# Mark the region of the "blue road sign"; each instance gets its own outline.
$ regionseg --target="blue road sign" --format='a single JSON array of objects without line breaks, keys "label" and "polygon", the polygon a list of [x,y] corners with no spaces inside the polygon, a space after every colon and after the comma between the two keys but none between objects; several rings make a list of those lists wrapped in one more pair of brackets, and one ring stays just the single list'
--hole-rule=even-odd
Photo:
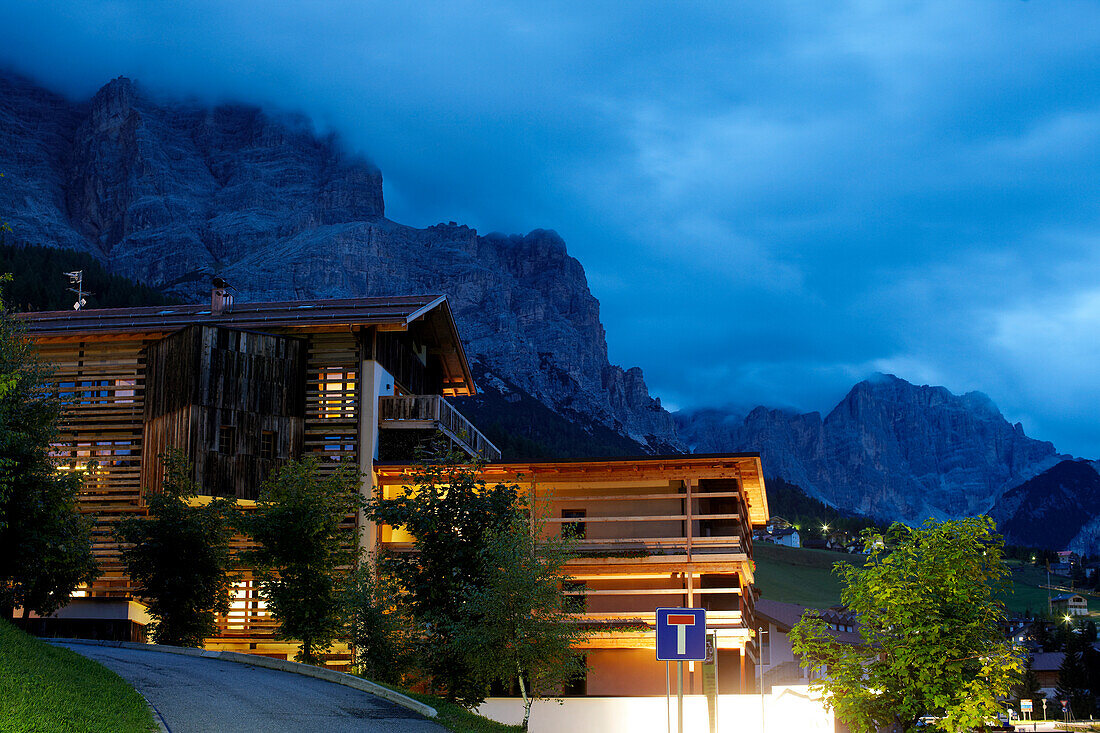
[{"label": "blue road sign", "polygon": [[657,608],[656,613],[656,652],[658,661],[700,661],[706,659],[706,622],[704,609],[670,608]]}]

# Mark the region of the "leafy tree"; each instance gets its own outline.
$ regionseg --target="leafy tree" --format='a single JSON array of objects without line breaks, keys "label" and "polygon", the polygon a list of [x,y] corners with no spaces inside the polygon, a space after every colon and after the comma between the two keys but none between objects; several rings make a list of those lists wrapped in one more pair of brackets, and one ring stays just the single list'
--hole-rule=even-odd
[{"label": "leafy tree", "polygon": [[329,649],[343,628],[340,597],[341,571],[354,563],[356,538],[354,526],[345,520],[363,504],[359,492],[360,474],[354,464],[344,463],[332,471],[323,472],[316,457],[310,457],[299,461],[290,461],[262,484],[255,510],[242,515],[241,526],[260,546],[244,556],[256,568],[260,591],[274,619],[280,623],[277,638],[298,640],[302,644],[296,659],[311,664],[321,663],[319,654]]},{"label": "leafy tree", "polygon": [[1009,574],[1001,554],[1002,542],[988,516],[943,522],[929,520],[919,529],[896,523],[883,534],[865,533],[866,563],[861,567],[838,563],[834,569],[843,580],[842,602],[859,616],[863,646],[840,645],[820,617],[809,613],[791,630],[792,649],[819,672],[827,675],[812,685],[827,695],[839,718],[861,733],[889,727],[896,731],[913,731],[920,717],[930,712],[943,717],[936,723],[941,730],[961,731],[980,726],[1000,709],[999,700],[1009,695],[1023,662],[1002,631],[1006,613],[1000,599]]},{"label": "leafy tree", "polygon": [[1072,717],[1083,718],[1092,715],[1093,699],[1089,687],[1089,672],[1086,666],[1084,654],[1086,643],[1079,633],[1070,633],[1064,647],[1064,657],[1059,669],[1056,694],[1059,699],[1068,699]]},{"label": "leafy tree", "polygon": [[1041,687],[1038,676],[1034,670],[1031,657],[1028,655],[1025,661],[1022,674],[1016,686],[1014,687],[1012,697],[1018,701],[1022,699],[1029,699],[1036,700],[1040,699],[1044,696],[1040,689]]},{"label": "leafy tree", "polygon": [[570,616],[561,588],[568,579],[563,569],[573,543],[566,535],[539,541],[523,514],[517,512],[506,527],[488,532],[482,552],[482,563],[489,577],[483,587],[471,586],[466,600],[474,622],[462,630],[457,641],[468,650],[476,673],[487,681],[508,684],[516,680],[524,703],[523,730],[527,730],[531,707],[534,700],[554,691],[584,671],[584,660],[573,648],[585,635]]},{"label": "leafy tree", "polygon": [[1045,652],[1056,651],[1055,646],[1056,644],[1054,636],[1052,635],[1047,621],[1040,619],[1035,622],[1032,626],[1032,638],[1039,647]]},{"label": "leafy tree", "polygon": [[[51,443],[56,440],[61,407],[58,397],[42,389],[50,372],[40,361],[21,328],[0,302],[0,615],[10,618],[16,604],[45,616],[66,603],[77,585],[93,580],[99,570],[91,549],[91,519],[80,514],[76,503],[82,480],[78,472],[60,473],[51,456]],[[0,285],[11,279],[0,276]]]},{"label": "leafy tree", "polygon": [[350,581],[344,596],[344,610],[349,641],[355,646],[357,671],[362,675],[376,681],[393,684],[402,684],[415,665],[412,653],[412,639],[414,632],[414,623],[397,580],[392,574],[382,571],[377,562],[366,560],[360,564]]},{"label": "leafy tree", "polygon": [[229,611],[232,561],[230,552],[232,501],[216,498],[208,503],[198,504],[191,502],[200,493],[192,477],[192,467],[181,452],[174,450],[160,457],[164,465],[164,480],[160,491],[147,496],[148,518],[130,518],[120,523],[117,532],[120,541],[129,545],[122,553],[128,575],[138,587],[137,593],[146,603],[152,620],[151,627],[157,643],[197,647],[216,632],[216,614]]},{"label": "leafy tree", "polygon": [[472,706],[485,698],[487,687],[462,640],[468,627],[475,622],[470,598],[488,585],[484,549],[493,533],[507,530],[522,505],[519,487],[502,485],[488,486],[478,478],[481,466],[437,440],[421,454],[410,478],[411,487],[398,497],[373,499],[368,505],[367,515],[375,521],[406,530],[412,535],[415,552],[396,554],[382,558],[381,569],[398,580],[405,603],[416,623],[415,655],[429,684],[444,690],[448,699]]}]

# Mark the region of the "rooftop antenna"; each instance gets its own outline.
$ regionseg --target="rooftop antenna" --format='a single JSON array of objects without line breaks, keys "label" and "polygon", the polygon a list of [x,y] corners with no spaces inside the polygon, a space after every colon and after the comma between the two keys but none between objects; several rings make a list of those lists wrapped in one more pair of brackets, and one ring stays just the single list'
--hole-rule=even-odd
[{"label": "rooftop antenna", "polygon": [[86,300],[84,296],[93,294],[87,291],[84,291],[82,286],[83,270],[78,270],[64,273],[69,279],[71,284],[77,286],[68,288],[68,290],[76,295],[77,299],[73,306],[73,309],[79,311],[86,305]]}]

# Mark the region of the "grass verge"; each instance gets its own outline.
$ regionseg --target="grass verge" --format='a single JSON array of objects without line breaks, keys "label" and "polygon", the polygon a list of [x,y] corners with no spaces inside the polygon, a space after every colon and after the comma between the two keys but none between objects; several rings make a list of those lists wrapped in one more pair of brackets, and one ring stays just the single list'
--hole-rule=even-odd
[{"label": "grass verge", "polygon": [[0,730],[13,732],[48,731],[83,733],[145,733],[156,728],[145,700],[118,675],[97,663],[66,649],[54,647],[17,629],[7,621],[0,621]]},{"label": "grass verge", "polygon": [[438,716],[432,720],[457,733],[517,733],[523,730],[520,725],[507,725],[479,715],[457,704],[433,695],[413,692],[393,685],[375,682],[383,686],[412,698],[436,709]]}]

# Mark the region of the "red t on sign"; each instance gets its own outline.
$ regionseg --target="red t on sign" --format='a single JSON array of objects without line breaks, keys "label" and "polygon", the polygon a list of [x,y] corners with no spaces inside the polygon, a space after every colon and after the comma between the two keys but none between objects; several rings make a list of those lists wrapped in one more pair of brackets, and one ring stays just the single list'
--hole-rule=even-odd
[{"label": "red t on sign", "polygon": [[686,654],[686,628],[689,626],[694,626],[696,622],[696,616],[693,614],[669,614],[667,617],[667,624],[677,626],[677,653],[681,655]]}]

